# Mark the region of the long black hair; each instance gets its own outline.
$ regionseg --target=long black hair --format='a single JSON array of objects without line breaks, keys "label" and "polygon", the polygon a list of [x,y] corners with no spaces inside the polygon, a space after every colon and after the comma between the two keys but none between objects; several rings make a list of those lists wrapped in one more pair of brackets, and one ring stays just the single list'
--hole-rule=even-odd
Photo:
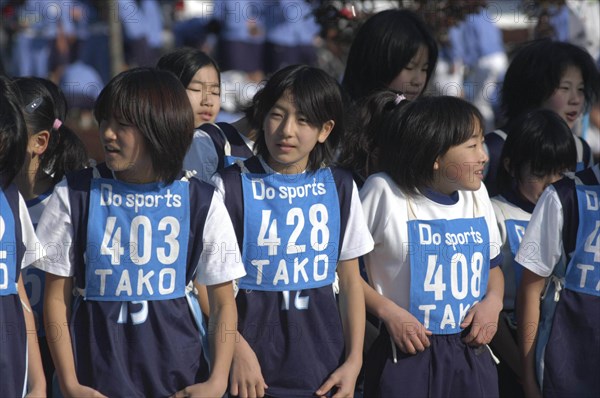
[{"label": "long black hair", "polygon": [[54,182],[59,182],[66,173],[84,168],[89,162],[84,144],[74,132],[64,124],[67,114],[67,102],[63,93],[54,83],[49,80],[37,77],[23,77],[13,80],[20,93],[20,103],[29,136],[45,130],[50,133],[47,149],[40,156],[40,169],[52,176]]},{"label": "long black hair", "polygon": [[8,78],[0,75],[0,183],[3,188],[7,187],[21,170],[25,157],[28,139],[26,126],[19,106],[18,97],[12,84]]}]

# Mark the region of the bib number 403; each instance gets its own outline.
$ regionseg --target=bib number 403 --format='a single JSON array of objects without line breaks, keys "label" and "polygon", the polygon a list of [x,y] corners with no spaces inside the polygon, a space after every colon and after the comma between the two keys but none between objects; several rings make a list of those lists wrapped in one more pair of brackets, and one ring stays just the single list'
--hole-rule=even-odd
[{"label": "bib number 403", "polygon": [[[132,263],[138,265],[143,265],[148,263],[151,259],[153,248],[153,229],[150,219],[146,216],[141,215],[133,218],[130,225],[129,234],[129,258]],[[164,242],[165,246],[156,248],[156,255],[159,262],[165,265],[173,264],[179,256],[180,248],[178,238],[180,231],[180,225],[178,221],[175,217],[168,216],[161,219],[158,224],[158,231],[169,231],[164,237]],[[100,249],[100,254],[109,256],[112,265],[120,265],[122,257],[125,251],[121,243],[122,227],[116,225],[117,218],[110,215],[107,219]],[[140,243],[140,236],[143,237]]]}]

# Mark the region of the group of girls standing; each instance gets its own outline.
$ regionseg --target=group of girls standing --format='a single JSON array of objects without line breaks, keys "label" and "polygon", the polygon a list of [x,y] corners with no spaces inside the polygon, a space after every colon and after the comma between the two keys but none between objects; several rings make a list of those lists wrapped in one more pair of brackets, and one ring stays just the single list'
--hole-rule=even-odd
[{"label": "group of girls standing", "polygon": [[[535,42],[519,50],[553,65],[545,78],[546,96],[521,105],[523,113],[511,116],[496,167],[489,168],[483,120],[478,109],[460,98],[421,96],[437,63],[437,47],[425,24],[409,10],[389,10],[374,15],[360,29],[352,47],[342,85],[318,68],[295,65],[276,71],[254,97],[242,120],[233,124],[214,123],[219,110],[220,76],[217,64],[200,51],[184,49],[163,56],[156,67],[131,69],[114,77],[100,94],[94,110],[105,162],[88,168],[75,140],[71,159],[54,158],[52,140],[69,138],[58,113],[43,123],[29,116],[51,101],[42,95],[25,96],[27,80],[3,81],[1,134],[2,198],[10,204],[2,207],[3,242],[20,242],[1,265],[3,325],[19,319],[18,333],[2,341],[2,396],[43,395],[54,373],[54,393],[66,396],[180,397],[213,396],[265,397],[354,396],[358,377],[364,397],[463,396],[498,396],[511,382],[528,396],[588,395],[600,390],[597,379],[598,359],[582,353],[597,346],[598,321],[588,318],[598,306],[598,184],[598,166],[554,183],[583,160],[569,125],[598,95],[598,73],[582,54],[555,58],[531,48],[558,44]],[[39,346],[25,336],[35,323],[19,269],[31,264],[44,273],[43,325],[55,373],[42,363]],[[551,324],[547,331],[544,371],[536,375],[535,344],[540,316]],[[554,318],[538,306],[545,277],[557,282]],[[35,233],[13,179],[26,198],[46,202]],[[364,351],[366,312],[379,327],[373,343]],[[497,173],[499,195],[491,199],[483,179]],[[511,90],[533,91],[531,87],[505,84],[503,99],[515,98]],[[33,259],[23,255],[35,244],[42,248]],[[568,350],[556,342],[569,335]],[[29,295],[41,298],[39,288]],[[506,372],[496,365],[499,356]]]}]

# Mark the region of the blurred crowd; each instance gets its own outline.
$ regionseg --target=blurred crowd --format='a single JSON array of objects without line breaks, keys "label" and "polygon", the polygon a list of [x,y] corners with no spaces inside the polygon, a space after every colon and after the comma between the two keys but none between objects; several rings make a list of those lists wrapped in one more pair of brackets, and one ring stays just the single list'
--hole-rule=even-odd
[{"label": "blurred crowd", "polygon": [[[0,71],[10,76],[36,76],[48,78],[60,86],[66,95],[73,112],[90,109],[102,88],[116,73],[135,66],[154,66],[160,55],[179,47],[194,47],[202,50],[217,60],[222,72],[222,118],[231,120],[251,98],[264,78],[284,66],[291,64],[306,64],[320,67],[341,81],[349,46],[357,29],[370,15],[388,8],[410,8],[421,14],[437,38],[440,48],[439,61],[429,89],[430,93],[460,96],[476,104],[486,119],[486,132],[502,124],[498,110],[500,85],[513,48],[518,43],[537,38],[546,37],[575,44],[588,50],[594,59],[600,59],[600,8],[598,0],[495,0],[398,0],[394,1],[258,0],[192,0],[180,1],[156,0],[1,0],[2,19]],[[600,153],[599,116],[596,108],[584,122],[583,131],[596,154]],[[83,124],[91,122],[91,118],[84,118]]]}]

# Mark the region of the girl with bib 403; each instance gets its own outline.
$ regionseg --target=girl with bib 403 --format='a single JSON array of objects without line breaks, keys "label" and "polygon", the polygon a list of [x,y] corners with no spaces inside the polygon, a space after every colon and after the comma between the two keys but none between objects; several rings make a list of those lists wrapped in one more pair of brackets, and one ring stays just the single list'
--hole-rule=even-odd
[{"label": "girl with bib 403", "polygon": [[[102,90],[94,112],[100,126],[100,137],[105,153],[105,164],[68,175],[58,184],[38,224],[38,231],[47,246],[56,249],[40,267],[46,272],[45,318],[50,347],[62,392],[66,396],[146,397],[186,396],[221,396],[225,392],[235,336],[220,338],[216,330],[212,333],[210,367],[200,337],[200,309],[191,287],[193,281],[206,285],[211,306],[210,324],[235,330],[236,312],[231,281],[244,275],[243,267],[235,258],[236,249],[234,232],[219,194],[209,185],[191,177],[191,173],[182,172],[182,161],[192,139],[193,115],[184,89],[172,73],[139,67],[119,74]],[[220,247],[232,254],[222,257]]]}]

